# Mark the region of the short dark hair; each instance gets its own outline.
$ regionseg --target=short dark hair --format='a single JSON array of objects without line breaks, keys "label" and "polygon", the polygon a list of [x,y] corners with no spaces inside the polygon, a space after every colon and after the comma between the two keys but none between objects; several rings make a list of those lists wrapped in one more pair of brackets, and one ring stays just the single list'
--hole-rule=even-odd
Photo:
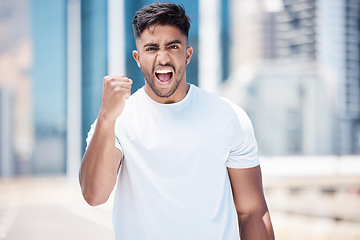
[{"label": "short dark hair", "polygon": [[137,11],[132,21],[135,38],[137,38],[142,34],[145,29],[147,29],[153,25],[169,25],[177,27],[188,39],[188,35],[190,27],[190,22],[191,22],[190,18],[186,15],[185,10],[183,6],[172,3],[163,3],[157,2],[143,7]]}]

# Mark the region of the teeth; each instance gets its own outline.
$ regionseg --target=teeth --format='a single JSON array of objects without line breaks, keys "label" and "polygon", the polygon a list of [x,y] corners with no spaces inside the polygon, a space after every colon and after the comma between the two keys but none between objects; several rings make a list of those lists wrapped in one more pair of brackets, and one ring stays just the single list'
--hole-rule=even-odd
[{"label": "teeth", "polygon": [[161,74],[171,73],[171,71],[169,70],[157,70],[156,73]]}]

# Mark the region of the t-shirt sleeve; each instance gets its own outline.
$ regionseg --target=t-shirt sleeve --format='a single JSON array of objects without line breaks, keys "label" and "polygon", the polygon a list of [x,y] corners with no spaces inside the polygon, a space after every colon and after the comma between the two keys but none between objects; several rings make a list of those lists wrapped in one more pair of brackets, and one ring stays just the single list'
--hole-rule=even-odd
[{"label": "t-shirt sleeve", "polygon": [[[86,149],[87,149],[93,136],[96,126],[97,120],[95,120],[93,124],[92,124],[90,129],[87,135],[86,142],[87,144]],[[119,149],[122,153],[123,151],[119,138],[118,137],[118,135],[117,137],[115,133],[115,147]]]},{"label": "t-shirt sleeve", "polygon": [[258,149],[252,124],[250,119],[243,109],[236,105],[232,103],[230,103],[236,115],[234,125],[234,139],[232,147],[228,158],[226,162],[226,166],[230,168],[249,168],[254,167],[260,164],[259,159],[257,153],[257,149]]}]

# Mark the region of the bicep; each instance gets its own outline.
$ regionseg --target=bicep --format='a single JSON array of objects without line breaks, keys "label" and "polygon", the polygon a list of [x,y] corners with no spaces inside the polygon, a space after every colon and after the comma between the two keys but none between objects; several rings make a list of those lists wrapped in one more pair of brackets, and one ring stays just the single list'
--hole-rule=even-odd
[{"label": "bicep", "polygon": [[234,202],[238,214],[247,214],[259,210],[263,210],[267,208],[263,192],[261,170],[259,165],[252,168],[238,169],[232,168],[228,168],[228,172],[231,184],[233,194]]}]

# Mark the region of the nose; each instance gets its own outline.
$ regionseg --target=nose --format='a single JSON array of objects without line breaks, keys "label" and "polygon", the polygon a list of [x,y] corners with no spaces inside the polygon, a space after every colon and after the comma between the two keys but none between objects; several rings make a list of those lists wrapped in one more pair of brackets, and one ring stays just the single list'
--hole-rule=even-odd
[{"label": "nose", "polygon": [[166,64],[170,61],[170,57],[168,52],[165,50],[160,50],[159,52],[158,50],[157,58],[157,62],[160,64]]}]

